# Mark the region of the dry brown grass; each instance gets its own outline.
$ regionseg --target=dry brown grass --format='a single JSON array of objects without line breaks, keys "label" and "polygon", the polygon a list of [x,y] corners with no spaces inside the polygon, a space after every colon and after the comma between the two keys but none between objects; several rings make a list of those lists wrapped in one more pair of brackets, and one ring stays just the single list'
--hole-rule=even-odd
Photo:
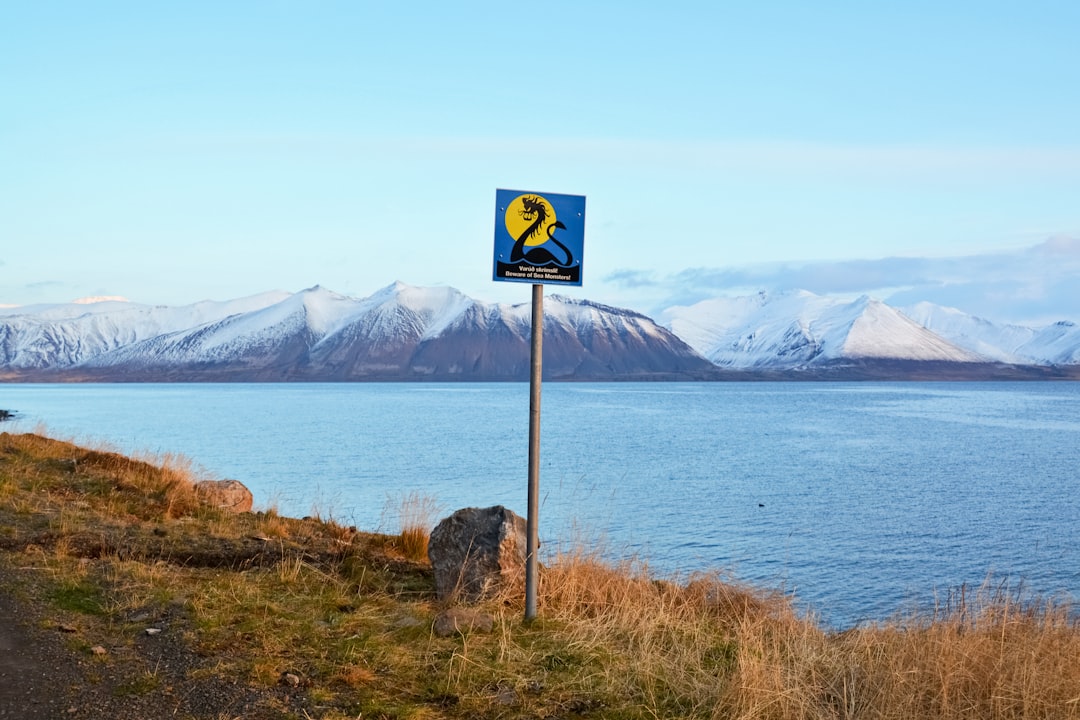
[{"label": "dry brown grass", "polygon": [[134,459],[109,450],[82,448],[71,443],[54,440],[35,434],[12,435],[3,433],[4,451],[9,461],[21,467],[25,477],[38,477],[41,501],[55,503],[85,500],[92,498],[107,498],[106,510],[118,514],[136,514],[145,519],[174,519],[193,514],[201,507],[196,496],[191,462],[181,456],[169,455]]},{"label": "dry brown grass", "polygon": [[837,632],[825,632],[810,618],[799,616],[785,598],[738,585],[717,576],[701,576],[682,584],[653,581],[644,567],[612,567],[580,554],[561,558],[542,574],[543,615],[558,620],[567,645],[591,658],[588,689],[603,697],[630,698],[649,715],[660,717],[817,719],[896,718],[987,719],[1080,718],[1080,622],[1070,605],[1030,599],[989,584],[975,592],[962,588],[931,614]]},{"label": "dry brown grass", "polygon": [[433,497],[417,491],[411,491],[388,502],[384,515],[392,511],[396,518],[398,533],[394,545],[403,556],[414,561],[425,562],[427,558],[428,545],[431,531],[434,527],[441,510],[439,503]]},{"label": "dry brown grass", "polygon": [[543,617],[558,622],[565,647],[572,649],[568,657],[556,656],[555,663],[590,668],[579,676],[582,692],[601,698],[620,698],[641,709],[643,717],[728,717],[742,650],[741,635],[751,623],[768,632],[800,625],[785,597],[752,589],[716,575],[699,575],[680,581],[654,579],[644,563],[627,562],[615,567],[598,559],[595,555],[574,552],[555,559],[541,574],[540,598]]},{"label": "dry brown grass", "polygon": [[1080,626],[1068,605],[1022,598],[989,584],[976,591],[958,590],[946,606],[926,616],[850,630],[829,637],[828,654],[822,654],[811,677],[818,690],[819,704],[838,708],[837,718],[873,717],[998,718],[1080,718]]}]

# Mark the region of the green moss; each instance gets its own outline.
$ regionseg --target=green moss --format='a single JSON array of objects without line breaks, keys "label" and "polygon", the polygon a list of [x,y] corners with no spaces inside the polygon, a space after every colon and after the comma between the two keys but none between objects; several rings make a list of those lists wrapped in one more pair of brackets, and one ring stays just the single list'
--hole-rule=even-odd
[{"label": "green moss", "polygon": [[150,673],[145,673],[127,682],[117,685],[113,690],[113,695],[117,697],[131,697],[145,695],[153,692],[160,688],[161,681],[156,674]]},{"label": "green moss", "polygon": [[48,593],[49,600],[58,608],[66,611],[95,616],[102,616],[106,614],[106,600],[101,590],[94,585],[84,582],[69,582],[54,588]]}]

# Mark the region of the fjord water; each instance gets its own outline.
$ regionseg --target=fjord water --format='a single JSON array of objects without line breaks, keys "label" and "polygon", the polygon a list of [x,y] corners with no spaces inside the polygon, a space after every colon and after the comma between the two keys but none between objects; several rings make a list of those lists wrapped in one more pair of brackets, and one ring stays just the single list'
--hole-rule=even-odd
[{"label": "fjord water", "polygon": [[[962,584],[979,587],[987,578],[1040,595],[1080,597],[1080,383],[545,383],[543,391],[541,465],[541,543],[548,553],[567,543],[599,543],[612,559],[636,554],[662,575],[718,569],[763,588],[782,589],[833,627],[883,619],[916,606],[926,609]],[[317,513],[364,529],[393,531],[395,501],[410,491],[433,497],[447,514],[460,507],[502,504],[525,514],[529,387],[525,384],[412,384],[290,384],[4,385],[0,405],[19,414],[4,430],[35,431],[132,453],[181,453],[214,476],[240,479],[254,491],[256,503],[296,517]]]}]

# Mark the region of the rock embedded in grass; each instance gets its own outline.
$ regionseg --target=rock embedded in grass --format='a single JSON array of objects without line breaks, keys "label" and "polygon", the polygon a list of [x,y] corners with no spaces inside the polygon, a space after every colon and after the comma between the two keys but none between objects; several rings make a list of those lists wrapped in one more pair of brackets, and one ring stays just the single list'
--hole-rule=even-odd
[{"label": "rock embedded in grass", "polygon": [[197,495],[204,504],[236,513],[250,512],[253,504],[253,496],[250,490],[240,482],[236,480],[228,479],[224,480],[204,480],[194,484]]},{"label": "rock embedded in grass", "polygon": [[526,539],[526,520],[501,505],[487,508],[467,508],[459,510],[440,522],[430,534],[428,554],[434,573],[437,597],[441,600],[456,599],[465,602],[476,602],[493,597],[504,591],[524,586]]}]

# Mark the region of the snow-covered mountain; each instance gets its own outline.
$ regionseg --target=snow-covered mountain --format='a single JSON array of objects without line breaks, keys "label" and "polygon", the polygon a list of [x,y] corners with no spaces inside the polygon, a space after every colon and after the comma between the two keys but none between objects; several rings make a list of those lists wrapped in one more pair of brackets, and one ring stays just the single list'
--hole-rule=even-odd
[{"label": "snow-covered mountain", "polygon": [[[318,286],[294,294],[270,293],[224,303],[205,303],[179,308],[152,307],[124,302],[8,309],[0,314],[0,369],[9,379],[202,380],[524,379],[528,377],[531,327],[530,305],[490,304],[476,301],[451,288],[417,288],[396,282],[365,299],[348,297]],[[669,331],[639,313],[551,295],[545,299],[544,370],[546,377],[572,379],[707,377],[715,368]]]},{"label": "snow-covered mountain", "polygon": [[784,293],[710,299],[691,306],[675,306],[664,313],[663,322],[700,353],[724,369],[793,371],[861,365],[909,363],[974,365],[1061,366],[1080,363],[1080,329],[1067,322],[1040,329],[996,324],[926,303],[902,312],[868,296],[849,301],[798,290]]},{"label": "snow-covered mountain", "polygon": [[793,369],[831,363],[844,360],[885,359],[970,363],[983,362],[984,358],[949,342],[882,302],[865,297],[850,302],[803,291],[772,295],[763,293],[753,296],[707,300],[688,307],[678,306],[666,311],[670,328],[699,352],[721,367],[744,369]]},{"label": "snow-covered mountain", "polygon": [[1080,363],[1080,326],[1070,321],[1061,321],[1042,328],[1036,328],[1007,324],[999,324],[964,313],[956,309],[939,306],[924,302],[904,309],[905,314],[928,329],[956,344],[973,350],[984,356],[1006,363],[1044,365],[1068,365]]},{"label": "snow-covered mountain", "polygon": [[27,369],[48,369],[74,366],[100,355],[147,339],[216,321],[273,305],[289,297],[285,292],[270,292],[246,298],[223,302],[206,301],[183,307],[151,306],[112,300],[90,303],[79,302],[63,304],[0,308],[0,367]]},{"label": "snow-covered mountain", "polygon": [[[449,287],[421,288],[395,283],[366,298],[351,298],[318,286],[297,293],[271,292],[227,302],[205,302],[183,307],[146,306],[121,300],[0,309],[0,379],[45,380],[289,380],[526,379],[529,373],[531,306],[478,302]],[[891,378],[1080,377],[1080,327],[1067,321],[1041,328],[1002,325],[925,303],[901,311],[866,296],[850,301],[793,291],[709,300],[667,310],[663,316],[665,327],[634,311],[551,295],[544,300],[544,373],[548,378],[587,379],[770,377]]]}]

